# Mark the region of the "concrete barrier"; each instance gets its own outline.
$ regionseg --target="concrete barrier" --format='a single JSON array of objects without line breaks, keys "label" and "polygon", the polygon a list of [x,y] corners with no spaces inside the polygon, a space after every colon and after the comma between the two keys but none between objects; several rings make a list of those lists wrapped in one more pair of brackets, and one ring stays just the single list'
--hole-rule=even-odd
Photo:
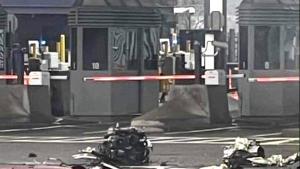
[{"label": "concrete barrier", "polygon": [[29,121],[30,109],[28,95],[27,88],[21,85],[9,85],[11,86],[5,85],[0,85],[0,118],[2,121],[2,123],[11,122],[11,121],[18,122],[25,122]]},{"label": "concrete barrier", "polygon": [[50,94],[49,90],[47,86],[34,86],[12,85],[0,85],[0,119],[5,123],[9,124],[16,122],[52,122],[56,119],[51,115]]},{"label": "concrete barrier", "polygon": [[169,96],[169,101],[162,106],[151,111],[141,116],[134,119],[131,124],[135,127],[148,128],[162,128],[169,131],[174,130],[179,130],[200,128],[207,127],[213,125],[226,125],[231,124],[231,118],[229,114],[228,107],[228,102],[226,90],[225,86],[215,86],[193,85],[182,85],[178,86],[172,86]]},{"label": "concrete barrier", "polygon": [[28,86],[28,94],[30,106],[30,117],[31,121],[36,122],[52,122],[56,119],[52,116],[51,107],[50,90],[48,86]]}]

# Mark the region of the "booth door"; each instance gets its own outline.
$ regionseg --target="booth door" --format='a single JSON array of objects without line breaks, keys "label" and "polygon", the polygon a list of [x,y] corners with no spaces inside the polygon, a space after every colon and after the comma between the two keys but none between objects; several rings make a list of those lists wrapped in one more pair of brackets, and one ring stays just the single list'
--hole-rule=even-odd
[{"label": "booth door", "polygon": [[[154,28],[142,28],[138,29],[132,28],[113,28],[110,30],[111,48],[112,76],[139,76],[148,74],[150,69],[152,76],[157,70],[157,62],[159,38],[158,37],[158,30]],[[157,107],[158,97],[158,88],[156,84],[159,82],[139,81],[128,81],[126,79],[122,81],[112,83],[112,108],[113,112],[120,114],[124,112],[131,113],[143,113]]]},{"label": "booth door", "polygon": [[140,113],[140,81],[130,81],[126,80],[126,76],[135,76],[140,75],[140,68],[138,58],[138,33],[137,29],[121,28],[112,28],[110,31],[111,46],[110,50],[111,54],[111,58],[112,76],[119,77],[125,77],[123,81],[112,82],[111,95],[112,113],[120,115],[136,114]]}]

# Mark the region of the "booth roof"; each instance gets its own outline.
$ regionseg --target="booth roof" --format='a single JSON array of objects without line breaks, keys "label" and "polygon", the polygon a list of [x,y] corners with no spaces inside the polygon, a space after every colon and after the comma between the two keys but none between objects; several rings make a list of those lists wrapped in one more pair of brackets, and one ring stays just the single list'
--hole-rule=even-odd
[{"label": "booth roof", "polygon": [[299,0],[243,0],[239,7],[237,8],[242,9],[263,9],[261,8],[268,9],[283,9],[299,10]]},{"label": "booth roof", "polygon": [[34,7],[47,8],[69,8],[74,6],[78,0],[0,0],[0,4],[5,8],[20,8],[24,7],[24,8],[28,7],[30,8]]},{"label": "booth roof", "polygon": [[172,7],[176,6],[176,0],[0,0],[0,4],[5,8],[68,8],[76,6],[102,6],[121,7],[119,6],[126,7]]},{"label": "booth roof", "polygon": [[172,7],[176,6],[176,0],[82,0],[82,6],[103,6],[120,7]]}]

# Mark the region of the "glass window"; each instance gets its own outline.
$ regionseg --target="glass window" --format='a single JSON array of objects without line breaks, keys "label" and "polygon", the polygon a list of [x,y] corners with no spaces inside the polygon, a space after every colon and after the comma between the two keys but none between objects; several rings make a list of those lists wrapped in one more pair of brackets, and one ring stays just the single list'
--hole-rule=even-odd
[{"label": "glass window", "polygon": [[5,47],[4,44],[5,46],[4,40],[5,42],[4,31],[2,30],[0,30],[0,70],[4,70],[5,68],[5,55],[4,51],[5,53],[4,48]]},{"label": "glass window", "polygon": [[137,70],[138,68],[137,47],[137,31],[134,29],[129,29],[117,28],[112,30],[112,48],[113,68],[115,70]]},{"label": "glass window", "polygon": [[152,28],[148,29],[145,29],[144,34],[144,38],[143,36],[144,42],[143,46],[144,48],[144,65],[146,70],[157,70],[158,68],[158,63],[159,47],[159,33],[158,29]]},{"label": "glass window", "polygon": [[278,26],[256,26],[255,29],[255,49],[254,54],[255,52],[254,63],[254,69],[262,70],[275,69],[279,69],[280,67],[280,42],[279,44],[280,38],[280,30]]},{"label": "glass window", "polygon": [[108,33],[107,29],[103,28],[85,28],[83,31],[83,70],[107,70],[108,68],[108,56],[107,51]]},{"label": "glass window", "polygon": [[286,26],[284,29],[284,35],[283,40],[284,44],[283,48],[284,52],[285,64],[285,69],[294,69],[299,68],[299,28],[296,28],[296,26]]},{"label": "glass window", "polygon": [[239,33],[240,40],[239,45],[239,68],[242,69],[247,69],[248,67],[248,27],[246,26],[240,26]]},{"label": "glass window", "polygon": [[127,53],[128,63],[128,69],[131,70],[136,70],[138,69],[138,65],[137,48],[137,31],[135,30],[129,30],[127,33],[126,49]]}]

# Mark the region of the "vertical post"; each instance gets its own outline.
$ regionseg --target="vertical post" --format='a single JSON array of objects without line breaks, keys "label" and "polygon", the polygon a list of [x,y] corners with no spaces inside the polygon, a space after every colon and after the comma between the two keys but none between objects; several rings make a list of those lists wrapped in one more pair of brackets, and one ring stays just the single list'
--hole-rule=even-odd
[{"label": "vertical post", "polygon": [[[221,33],[217,35],[216,35],[215,39],[225,42],[226,41],[227,25],[226,21],[227,13],[227,0],[205,0],[204,3],[204,20],[205,24],[204,26],[206,30],[210,30],[212,29],[221,31]],[[216,63],[215,68],[216,69],[225,69],[226,59],[227,56],[226,49],[222,49],[220,52],[218,57],[215,62]],[[218,12],[220,13],[222,18],[216,22],[212,16],[211,17],[212,12]],[[216,25],[222,26],[219,28],[215,28]]]},{"label": "vertical post", "polygon": [[208,20],[210,13],[210,0],[204,0],[204,29],[209,29],[208,23],[209,21]]},{"label": "vertical post", "polygon": [[222,13],[224,17],[224,21],[223,30],[225,36],[225,40],[226,40],[227,26],[227,0],[223,0],[223,9]]},{"label": "vertical post", "polygon": [[[83,34],[84,30],[83,27],[77,27],[77,42],[76,46],[77,54],[77,69],[79,70],[83,70],[84,57],[83,48]],[[109,63],[111,63],[110,60]]]},{"label": "vertical post", "polygon": [[195,60],[195,84],[200,84],[201,81],[200,77],[201,79],[201,45],[199,41],[195,41],[194,44]]},{"label": "vertical post", "polygon": [[255,68],[255,26],[253,25],[249,25],[248,28],[248,64],[247,66],[251,73]]},{"label": "vertical post", "polygon": [[59,59],[61,62],[61,53],[60,46],[60,42],[57,42],[56,45],[56,51],[58,54]]},{"label": "vertical post", "polygon": [[36,44],[32,44],[32,52],[33,58],[37,58],[36,48]]},{"label": "vertical post", "polygon": [[235,33],[234,29],[230,29],[229,34],[229,57],[228,61],[230,62],[234,62],[237,61],[235,54]]},{"label": "vertical post", "polygon": [[[224,23],[222,31],[222,39],[220,39],[224,42],[228,41],[227,40],[227,0],[223,0],[222,5],[223,3],[222,10],[222,11]],[[226,70],[226,66],[228,61],[228,49],[223,49],[222,52],[223,50],[221,57],[223,57],[223,63],[221,62],[223,66],[223,69]],[[233,42],[234,40],[234,35],[233,37]]]},{"label": "vertical post", "polygon": [[61,59],[62,62],[66,62],[65,53],[65,36],[63,33],[60,37],[60,45]]},{"label": "vertical post", "polygon": [[191,30],[192,29],[192,25],[191,20],[192,14],[190,13],[190,9],[189,12],[188,16],[189,22],[188,29]]},{"label": "vertical post", "polygon": [[284,46],[284,30],[285,32],[284,27],[283,25],[279,27],[281,28],[279,30],[280,34],[279,32],[280,39],[279,43],[280,53],[280,70],[288,69],[284,66],[287,66],[285,65],[285,61]]},{"label": "vertical post", "polygon": [[[144,74],[144,68],[145,70],[144,61],[144,51],[143,47],[144,41],[144,30],[143,28],[139,28],[137,34],[137,46],[138,66],[138,75],[140,76]],[[139,113],[143,113],[143,82],[141,81],[136,82],[138,83],[138,111]]]}]

